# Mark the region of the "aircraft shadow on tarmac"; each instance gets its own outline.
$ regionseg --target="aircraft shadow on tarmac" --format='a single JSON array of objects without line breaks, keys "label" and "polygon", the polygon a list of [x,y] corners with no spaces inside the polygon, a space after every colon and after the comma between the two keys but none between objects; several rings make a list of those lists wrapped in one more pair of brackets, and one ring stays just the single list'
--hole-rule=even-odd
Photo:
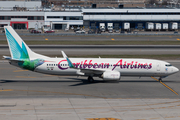
[{"label": "aircraft shadow on tarmac", "polygon": [[[87,82],[89,81],[85,79],[75,78],[65,78],[70,80],[7,80],[1,79],[0,82],[1,83],[17,82],[56,82],[60,83],[63,82],[72,83],[76,82],[77,83],[69,86],[78,86],[85,85],[94,84],[105,83],[109,84],[107,83],[120,83],[118,84],[123,83],[132,83],[130,82],[135,83],[158,83],[158,81],[152,80],[128,80],[112,81],[108,81],[98,80],[94,80],[94,82]],[[167,83],[180,83],[180,81],[173,81],[169,80],[169,81],[166,80],[162,82]]]},{"label": "aircraft shadow on tarmac", "polygon": [[4,83],[17,82],[59,82],[59,83],[63,82],[72,83],[76,82],[78,84],[70,85],[71,86],[87,85],[91,84],[104,83],[119,83],[119,81],[106,81],[98,80],[94,80],[94,82],[90,83],[91,82],[87,82],[89,81],[85,79],[73,78],[65,78],[70,80],[6,80],[8,79],[4,80],[2,79],[1,78],[0,83]]},{"label": "aircraft shadow on tarmac", "polygon": [[[70,79],[79,80],[77,81],[81,80],[83,82],[81,83],[75,84],[73,85],[69,85],[72,86],[86,85],[91,84],[106,83],[123,83],[121,82],[126,83],[130,82],[141,83],[156,83],[157,82],[158,84],[158,81],[152,80],[147,80],[149,81],[145,80],[127,80],[113,81],[108,81],[98,80],[94,80],[94,82],[90,83],[85,79],[73,78],[67,78]],[[164,81],[166,83],[180,83],[180,81],[166,81],[168,80]]]},{"label": "aircraft shadow on tarmac", "polygon": [[[70,81],[60,80],[6,80],[8,79],[4,80],[2,80],[1,78],[0,83],[4,83],[15,82],[76,82],[74,80]],[[77,80],[77,82],[78,82],[78,81]]]}]

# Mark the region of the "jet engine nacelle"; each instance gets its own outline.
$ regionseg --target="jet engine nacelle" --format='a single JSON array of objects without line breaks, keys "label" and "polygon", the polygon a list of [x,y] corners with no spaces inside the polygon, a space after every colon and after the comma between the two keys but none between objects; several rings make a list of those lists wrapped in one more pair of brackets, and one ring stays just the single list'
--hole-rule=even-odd
[{"label": "jet engine nacelle", "polygon": [[105,71],[102,75],[103,80],[120,80],[120,72],[116,71]]}]

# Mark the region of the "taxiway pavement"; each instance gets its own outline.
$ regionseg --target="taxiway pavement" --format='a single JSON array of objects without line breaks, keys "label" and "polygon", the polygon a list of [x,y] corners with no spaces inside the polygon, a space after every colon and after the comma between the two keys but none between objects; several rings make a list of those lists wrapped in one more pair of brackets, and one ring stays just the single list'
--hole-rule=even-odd
[{"label": "taxiway pavement", "polygon": [[[113,82],[107,81],[105,82],[99,78],[94,78],[96,82],[92,83],[88,82],[86,77],[78,77],[60,76],[56,76],[44,74],[37,73],[25,70],[9,65],[9,63],[1,61],[0,64],[0,71],[1,81],[0,90],[5,89],[12,89],[12,91],[7,93],[1,93],[0,97],[12,96],[37,96],[42,96],[47,95],[64,97],[63,96],[69,97],[74,96],[78,97],[107,98],[180,98],[179,96],[174,93],[166,87],[154,79],[146,77],[138,78],[140,77],[122,77],[119,82]],[[179,88],[180,83],[179,76],[180,76],[179,72],[175,74],[163,79],[163,82],[169,86],[175,91],[180,94],[180,86]],[[180,62],[171,62],[172,64],[180,69]]]},{"label": "taxiway pavement", "polygon": [[[25,41],[44,41],[48,39],[50,41],[112,41],[113,38],[116,41],[177,41],[177,39],[180,39],[180,36],[178,35],[157,35],[157,36],[153,34],[147,35],[110,35],[112,34],[106,35],[62,35],[46,34],[38,35],[40,34],[31,35],[21,34],[20,37]],[[2,40],[6,40],[6,39],[5,35],[0,35],[0,41]]]},{"label": "taxiway pavement", "polygon": [[[81,77],[57,76],[36,73],[29,71],[20,69],[10,65],[7,61],[0,61],[0,119],[5,120],[52,120],[62,119],[67,120],[116,120],[137,120],[141,119],[146,120],[154,119],[159,120],[176,120],[180,119],[180,79],[180,72],[163,79],[163,82],[161,83],[152,78],[148,78],[144,77],[140,79],[136,77],[124,77],[118,82],[105,82],[98,78],[94,78],[96,82],[92,83],[87,82],[86,77]],[[175,61],[171,60],[170,63],[180,69],[180,61]]]},{"label": "taxiway pavement", "polygon": [[[74,56],[79,55],[77,56],[84,55],[152,55],[173,54],[177,55],[179,54],[180,46],[178,45],[138,45],[42,45],[38,46],[31,45],[30,47],[33,51],[38,53],[41,54],[49,56],[56,56],[61,57],[61,51],[63,50],[67,55]],[[0,55],[4,55],[8,56],[10,54],[9,49],[7,45],[1,45],[0,48]]]}]

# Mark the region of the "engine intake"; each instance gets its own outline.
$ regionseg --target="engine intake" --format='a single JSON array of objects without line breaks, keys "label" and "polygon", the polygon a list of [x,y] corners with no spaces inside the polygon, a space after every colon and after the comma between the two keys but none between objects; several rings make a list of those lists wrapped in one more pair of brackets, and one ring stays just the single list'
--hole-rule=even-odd
[{"label": "engine intake", "polygon": [[116,71],[105,71],[102,75],[103,80],[120,80],[120,72]]}]

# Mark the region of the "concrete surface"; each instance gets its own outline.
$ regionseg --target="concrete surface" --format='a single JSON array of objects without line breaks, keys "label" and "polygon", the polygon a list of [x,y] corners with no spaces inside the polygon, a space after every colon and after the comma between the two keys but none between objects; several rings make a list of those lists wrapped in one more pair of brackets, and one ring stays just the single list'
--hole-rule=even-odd
[{"label": "concrete surface", "polygon": [[[85,77],[81,77],[57,76],[48,75],[36,73],[25,70],[20,69],[13,66],[9,65],[7,61],[0,61],[0,120],[116,120],[112,118],[119,120],[176,120],[180,119],[180,82],[179,78],[180,76],[179,72],[175,74],[163,79],[163,83],[158,83],[155,79],[151,78],[124,77],[118,82],[113,82],[107,81],[105,82],[98,78],[94,78],[96,82],[92,83],[88,83]],[[169,62],[176,67],[180,68],[180,61],[169,60]]]},{"label": "concrete surface", "polygon": [[[178,55],[180,54],[179,49],[180,51],[180,47],[173,47],[173,46],[169,48],[159,47],[149,48],[151,47],[144,48],[146,47],[140,47],[138,48],[134,46],[130,47],[118,47],[111,45],[113,46],[105,47],[97,47],[99,46],[89,47],[83,46],[83,45],[79,47],[74,47],[72,46],[71,48],[65,45],[61,47],[44,47],[39,48],[37,47],[33,47],[31,48],[33,51],[38,53],[41,54],[49,56],[54,56],[62,57],[61,53],[62,49],[66,54],[71,56],[82,55],[154,55],[171,54]],[[0,51],[0,55],[4,55],[8,56],[10,54],[9,49],[9,48],[5,47],[7,48],[1,48]]]},{"label": "concrete surface", "polygon": [[[122,120],[176,120],[180,119],[180,99],[95,99],[89,98],[91,99],[83,98],[56,98],[26,98],[0,99],[0,105],[5,105],[0,107],[0,119],[3,120],[87,120],[87,118],[94,118],[94,120],[100,120],[100,118],[103,120],[112,120],[110,118],[114,118]],[[108,118],[110,119],[104,119]]]},{"label": "concrete surface", "polygon": [[[157,36],[152,34],[152,35],[134,35],[102,35],[56,35],[47,34],[43,35],[20,35],[21,38],[25,41],[44,41],[48,39],[48,41],[112,41],[113,38],[116,41],[176,41],[180,39],[180,36],[178,35],[157,35]],[[0,41],[5,40],[7,40],[6,39],[5,35],[0,35]]]}]

